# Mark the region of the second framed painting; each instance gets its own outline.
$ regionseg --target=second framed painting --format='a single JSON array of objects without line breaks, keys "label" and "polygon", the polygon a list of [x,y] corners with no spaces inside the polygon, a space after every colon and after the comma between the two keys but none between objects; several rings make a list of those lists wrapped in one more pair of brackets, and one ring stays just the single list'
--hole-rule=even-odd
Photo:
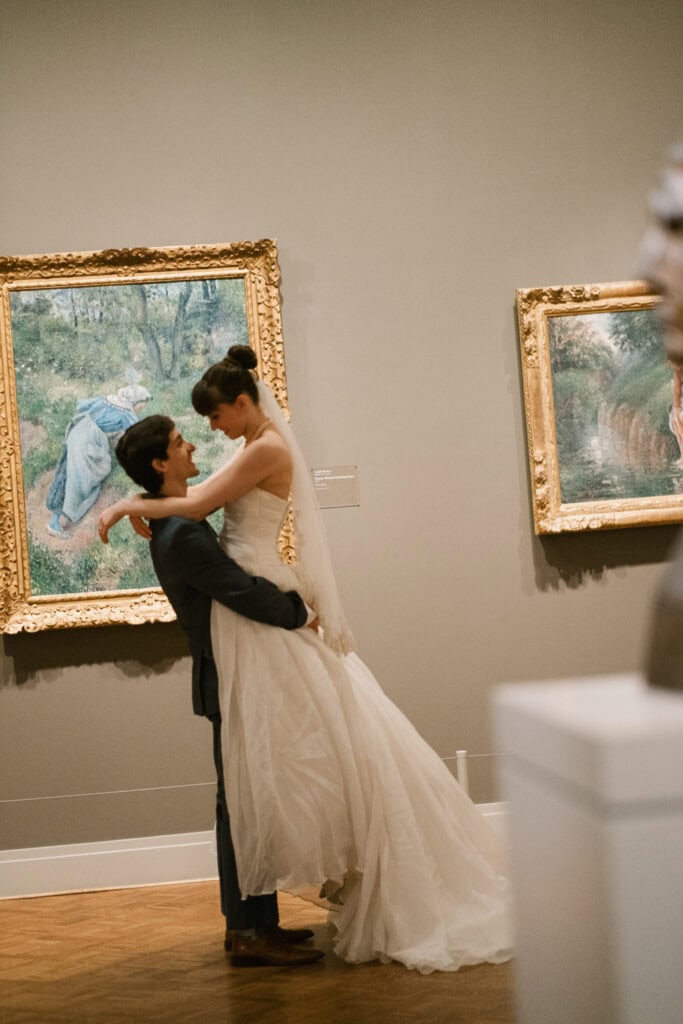
[{"label": "second framed painting", "polygon": [[656,313],[657,297],[643,281],[606,284],[549,287],[518,290],[517,301],[534,523],[537,535],[683,522],[683,375],[665,359],[662,329]]},{"label": "second framed painting", "polygon": [[206,476],[235,451],[193,412],[190,399],[193,383],[235,343],[250,344],[257,354],[260,373],[286,411],[287,401],[280,309],[278,256],[275,242],[263,240],[214,246],[119,250],[0,258],[0,631],[12,632],[124,622],[134,623],[175,618],[172,609],[158,587],[147,545],[124,524],[111,533],[108,546],[100,544],[96,524],[102,508],[135,489],[115,460],[114,448],[124,429],[149,413],[166,413],[197,447],[196,463]]}]

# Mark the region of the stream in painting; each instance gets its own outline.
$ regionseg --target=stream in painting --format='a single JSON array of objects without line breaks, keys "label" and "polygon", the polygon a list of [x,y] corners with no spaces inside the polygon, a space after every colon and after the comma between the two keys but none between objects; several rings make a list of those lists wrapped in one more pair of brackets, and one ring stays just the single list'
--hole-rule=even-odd
[{"label": "stream in painting", "polygon": [[573,445],[565,433],[564,444],[559,445],[561,498],[563,503],[608,500],[683,493],[683,467],[677,464],[673,440],[652,432],[636,413],[624,408],[613,410],[602,404],[599,409],[596,430],[582,434],[579,445],[575,434]]}]

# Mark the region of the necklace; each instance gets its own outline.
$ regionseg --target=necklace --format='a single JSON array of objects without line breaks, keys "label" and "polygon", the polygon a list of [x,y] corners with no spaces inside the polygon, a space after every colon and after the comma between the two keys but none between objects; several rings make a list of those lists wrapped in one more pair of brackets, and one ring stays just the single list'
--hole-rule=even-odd
[{"label": "necklace", "polygon": [[269,426],[271,422],[269,418],[266,418],[259,426],[253,434],[248,440],[245,440],[245,447],[250,444],[261,436],[265,429]]}]

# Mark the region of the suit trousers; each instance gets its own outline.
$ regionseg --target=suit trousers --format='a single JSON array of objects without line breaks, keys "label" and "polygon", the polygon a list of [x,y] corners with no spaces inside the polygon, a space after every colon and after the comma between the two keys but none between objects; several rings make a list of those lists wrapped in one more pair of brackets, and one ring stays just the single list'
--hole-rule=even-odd
[{"label": "suit trousers", "polygon": [[213,729],[213,750],[217,779],[216,814],[216,836],[218,869],[220,888],[221,909],[229,928],[240,930],[272,927],[278,924],[279,917],[276,893],[247,897],[243,899],[240,891],[234,850],[230,828],[230,819],[226,799],[224,780],[221,738],[221,718],[219,713],[210,717]]}]

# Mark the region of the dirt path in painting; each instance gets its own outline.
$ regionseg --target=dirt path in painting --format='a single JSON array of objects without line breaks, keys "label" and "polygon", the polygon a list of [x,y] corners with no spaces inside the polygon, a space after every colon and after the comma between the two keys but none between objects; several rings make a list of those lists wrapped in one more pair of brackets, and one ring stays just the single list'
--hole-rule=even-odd
[{"label": "dirt path in painting", "polygon": [[[97,500],[83,519],[67,529],[68,536],[63,538],[53,536],[46,531],[51,514],[45,504],[55,469],[50,469],[41,475],[25,495],[27,525],[31,544],[43,547],[59,558],[69,572],[78,556],[94,547],[98,563],[105,550],[98,539],[97,526],[100,513],[117,497],[105,480]],[[120,566],[114,568],[111,564],[111,559],[105,558],[92,582],[93,590],[118,590]],[[20,426],[22,451],[24,455],[45,442],[46,431],[42,425],[21,421]]]},{"label": "dirt path in painting", "polygon": [[[46,528],[51,514],[44,503],[52,480],[53,471],[48,471],[40,477],[26,497],[27,520],[31,542],[45,547],[60,558],[68,572],[76,558],[94,544],[104,549],[99,540],[97,526],[100,512],[116,499],[110,488],[104,485],[98,498],[84,518],[68,530],[69,536],[65,538],[55,537],[49,534]],[[120,567],[107,567],[101,564],[90,584],[91,589],[96,592],[119,590]]]},{"label": "dirt path in painting", "polygon": [[26,500],[27,521],[35,542],[45,545],[55,552],[59,552],[66,561],[69,557],[88,547],[97,539],[97,523],[101,511],[115,499],[109,488],[104,484],[97,500],[83,519],[78,523],[68,529],[69,538],[60,538],[49,535],[46,528],[50,515],[45,503],[53,474],[51,470],[41,476],[28,494]]},{"label": "dirt path in painting", "polygon": [[[33,486],[25,495],[27,524],[34,543],[44,545],[54,552],[58,552],[65,561],[70,561],[73,556],[91,544],[97,535],[98,506],[104,507],[107,503],[106,486],[88,515],[71,529],[69,538],[59,538],[51,536],[46,528],[51,515],[45,504],[54,470],[50,470],[41,475]],[[44,444],[46,435],[45,427],[23,419],[20,423],[21,449],[24,457],[34,448]]]}]

